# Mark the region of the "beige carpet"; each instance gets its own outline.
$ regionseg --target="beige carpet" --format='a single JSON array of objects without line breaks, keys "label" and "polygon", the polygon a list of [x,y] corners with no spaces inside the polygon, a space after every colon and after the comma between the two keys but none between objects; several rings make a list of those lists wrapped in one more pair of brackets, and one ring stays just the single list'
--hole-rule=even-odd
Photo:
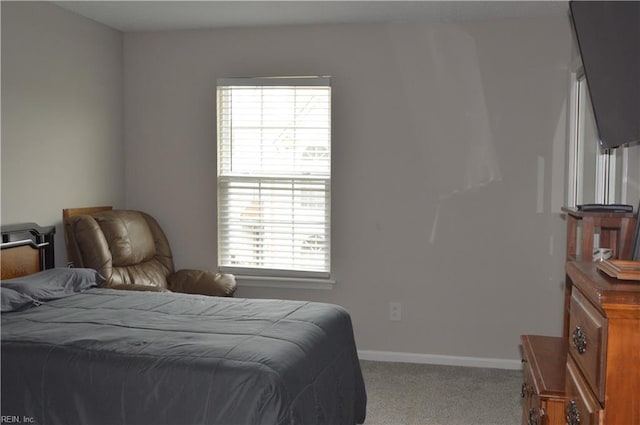
[{"label": "beige carpet", "polygon": [[520,390],[522,382],[522,372],[518,370],[510,370],[396,363],[361,361],[368,397],[366,425],[518,425],[521,421],[521,406]]}]

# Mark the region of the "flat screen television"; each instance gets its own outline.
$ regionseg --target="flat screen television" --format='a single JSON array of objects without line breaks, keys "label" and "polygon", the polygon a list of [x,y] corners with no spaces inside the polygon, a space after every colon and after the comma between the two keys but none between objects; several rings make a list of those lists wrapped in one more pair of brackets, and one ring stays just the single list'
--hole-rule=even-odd
[{"label": "flat screen television", "polygon": [[640,141],[640,1],[570,1],[570,8],[573,24],[576,35],[599,136],[601,148],[608,149]]}]

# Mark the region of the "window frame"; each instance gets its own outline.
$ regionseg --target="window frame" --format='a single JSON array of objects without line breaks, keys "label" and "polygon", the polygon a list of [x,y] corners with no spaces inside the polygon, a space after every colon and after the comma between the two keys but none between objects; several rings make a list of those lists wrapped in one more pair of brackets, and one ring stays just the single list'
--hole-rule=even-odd
[{"label": "window frame", "polygon": [[[331,121],[331,77],[323,76],[321,77],[275,77],[253,78],[226,78],[217,80],[216,94],[217,104],[217,177],[218,215],[217,219],[218,259],[218,267],[220,271],[233,273],[241,284],[248,286],[289,287],[323,289],[330,289],[335,283],[331,276],[331,186],[332,182],[331,163],[332,126]],[[324,224],[325,230],[322,236],[326,239],[325,254],[326,270],[319,271],[305,270],[292,268],[288,269],[253,267],[247,263],[237,265],[223,264],[224,243],[222,232],[228,225],[222,225],[223,215],[221,211],[221,190],[224,190],[223,185],[233,179],[249,178],[265,181],[276,178],[274,174],[255,172],[250,172],[240,176],[233,176],[231,170],[226,174],[222,171],[223,133],[223,121],[224,107],[221,100],[221,91],[236,86],[267,87],[279,86],[289,87],[303,87],[320,86],[329,88],[328,111],[328,150],[328,155],[320,155],[314,150],[307,155],[303,152],[303,159],[322,157],[324,161],[328,161],[328,173],[322,177],[309,173],[311,177],[294,175],[290,181],[305,181],[324,182],[325,189],[319,193],[324,193]],[[301,193],[292,186],[291,193]],[[304,189],[301,196],[304,200]],[[290,222],[295,224],[295,219]],[[228,150],[234,150],[231,146]]]},{"label": "window frame", "polygon": [[582,138],[582,128],[581,121],[587,113],[592,115],[593,111],[586,108],[588,104],[584,102],[583,94],[588,96],[588,89],[583,67],[581,65],[572,67],[575,69],[571,73],[569,107],[569,125],[567,173],[567,206],[573,208],[586,203],[625,203],[627,198],[627,192],[624,180],[628,167],[628,147],[622,147],[615,149],[601,149],[597,142],[595,159],[591,166],[595,167],[595,174],[594,187],[588,187],[594,194],[594,199],[583,199],[587,182],[584,178],[585,169],[584,138]]}]

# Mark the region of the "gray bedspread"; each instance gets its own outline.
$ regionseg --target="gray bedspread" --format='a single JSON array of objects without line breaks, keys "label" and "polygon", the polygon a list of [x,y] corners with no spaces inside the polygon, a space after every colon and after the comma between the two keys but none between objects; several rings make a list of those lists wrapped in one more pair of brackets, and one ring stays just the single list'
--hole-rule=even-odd
[{"label": "gray bedspread", "polygon": [[366,394],[356,351],[350,315],[343,308],[328,304],[292,301],[221,298],[175,294],[92,289],[79,294],[49,302],[29,310],[2,315],[1,368],[1,414],[38,424],[262,424],[346,424],[363,423],[365,414]]}]

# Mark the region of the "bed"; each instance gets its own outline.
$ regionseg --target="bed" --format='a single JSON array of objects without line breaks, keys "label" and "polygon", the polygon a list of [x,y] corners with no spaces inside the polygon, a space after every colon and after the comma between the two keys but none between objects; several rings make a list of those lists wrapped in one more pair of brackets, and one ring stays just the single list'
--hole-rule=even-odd
[{"label": "bed", "polygon": [[[336,305],[297,301],[224,298],[164,292],[121,291],[100,287],[101,277],[91,269],[51,269],[52,263],[36,234],[33,246],[46,261],[29,261],[38,268],[11,274],[14,279],[2,281],[3,301],[1,355],[1,417],[39,424],[352,424],[365,422],[366,393],[357,355],[350,316],[346,310]],[[16,260],[4,254],[18,248],[3,229],[2,270],[10,270]],[[5,305],[5,292],[21,299]]]}]

